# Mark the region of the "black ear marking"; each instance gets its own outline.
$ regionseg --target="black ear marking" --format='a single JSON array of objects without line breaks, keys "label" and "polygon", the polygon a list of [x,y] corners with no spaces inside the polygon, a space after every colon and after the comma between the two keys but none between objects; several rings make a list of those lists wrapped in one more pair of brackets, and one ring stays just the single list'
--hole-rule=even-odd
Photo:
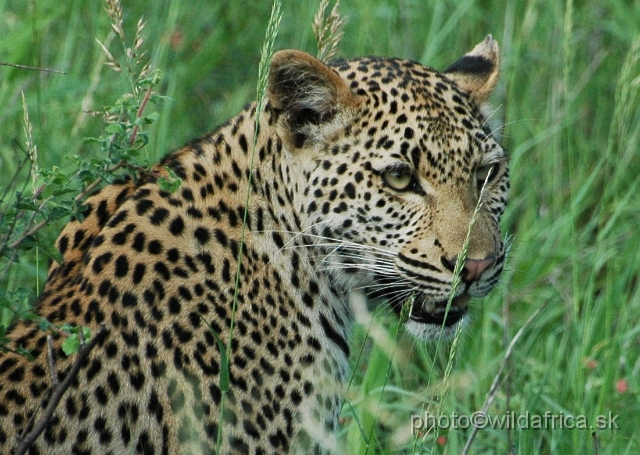
[{"label": "black ear marking", "polygon": [[460,88],[468,93],[476,102],[481,103],[487,99],[495,87],[498,79],[499,71],[499,48],[497,43],[490,34],[471,51],[450,66],[445,70],[445,74],[455,82]]},{"label": "black ear marking", "polygon": [[494,62],[482,56],[464,56],[446,69],[444,73],[469,73],[481,75],[484,74],[489,74],[494,70],[495,66]]}]

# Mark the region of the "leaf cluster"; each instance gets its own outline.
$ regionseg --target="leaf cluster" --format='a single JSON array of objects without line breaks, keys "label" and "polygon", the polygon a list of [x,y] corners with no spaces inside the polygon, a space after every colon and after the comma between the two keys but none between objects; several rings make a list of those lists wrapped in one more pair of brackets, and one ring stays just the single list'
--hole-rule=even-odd
[{"label": "leaf cluster", "polygon": [[[100,110],[106,124],[100,136],[87,138],[85,142],[95,152],[90,159],[74,155],[68,158],[69,165],[40,168],[38,164],[38,152],[31,135],[32,128],[26,101],[23,95],[25,144],[26,150],[17,145],[23,156],[13,177],[0,193],[0,283],[5,282],[10,270],[20,263],[22,253],[34,251],[43,253],[59,264],[63,256],[52,246],[49,236],[40,235],[41,230],[54,222],[72,217],[82,221],[85,198],[101,186],[125,178],[137,179],[140,173],[148,171],[149,162],[140,155],[149,141],[148,126],[157,121],[160,113],[148,108],[168,98],[154,93],[162,79],[162,71],[151,69],[142,49],[144,21],[139,19],[132,45],[127,45],[123,25],[123,13],[119,0],[108,0],[106,11],[111,19],[113,32],[120,38],[122,49],[119,53],[98,42],[107,58],[107,66],[126,79],[131,90]],[[64,325],[58,328],[32,312],[33,292],[21,286],[14,289],[10,285],[0,290],[0,350],[12,350],[21,354],[29,355],[22,347],[10,348],[6,336],[8,326],[15,320],[34,320],[41,330],[55,332],[64,335],[63,352],[70,354],[79,350],[82,336],[89,338],[87,329]],[[168,177],[164,177],[161,183],[167,190],[174,191],[180,186],[180,179],[170,172]]]}]

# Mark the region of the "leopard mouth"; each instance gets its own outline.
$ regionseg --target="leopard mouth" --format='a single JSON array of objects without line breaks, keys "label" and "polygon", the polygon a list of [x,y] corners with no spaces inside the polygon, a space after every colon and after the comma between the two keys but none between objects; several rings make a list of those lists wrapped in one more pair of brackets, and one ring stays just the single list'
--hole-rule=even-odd
[{"label": "leopard mouth", "polygon": [[[460,322],[466,313],[471,296],[465,292],[464,293],[452,299],[448,311],[447,308],[450,300],[436,301],[430,300],[429,296],[425,294],[416,294],[411,299],[411,308],[408,319],[417,323],[435,325],[441,327],[450,327]],[[380,291],[369,293],[370,298],[384,297],[384,295],[389,295],[407,293],[408,290],[400,287],[391,285]],[[400,301],[397,300],[388,302],[396,314],[401,315],[406,300]]]},{"label": "leopard mouth", "polygon": [[470,299],[469,295],[465,293],[452,299],[448,312],[447,311],[448,300],[440,302],[430,303],[420,302],[420,298],[415,298],[409,315],[409,319],[416,322],[424,324],[431,324],[439,326],[449,327],[457,323],[463,318],[466,313],[468,303]]}]

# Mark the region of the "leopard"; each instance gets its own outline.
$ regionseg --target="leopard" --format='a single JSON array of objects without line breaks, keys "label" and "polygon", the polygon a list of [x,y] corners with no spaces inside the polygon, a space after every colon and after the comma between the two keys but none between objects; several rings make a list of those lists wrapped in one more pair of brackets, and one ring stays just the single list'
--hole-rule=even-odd
[{"label": "leopard", "polygon": [[[341,454],[337,435],[345,385],[349,377],[350,336],[354,323],[352,295],[385,302],[400,316],[406,333],[423,342],[451,336],[466,323],[471,299],[484,297],[500,281],[507,250],[499,228],[509,189],[508,157],[489,124],[489,98],[497,85],[500,63],[498,42],[490,35],[443,71],[413,61],[386,57],[345,58],[324,62],[299,50],[282,50],[272,56],[262,110],[255,102],[215,130],[169,154],[147,170],[107,185],[87,198],[83,214],[70,220],[55,242],[62,259],[51,264],[46,284],[35,304],[37,314],[53,324],[88,328],[95,343],[73,372],[75,355],[64,356],[62,335],[42,332],[32,321],[16,321],[7,332],[11,347],[29,350],[32,360],[9,351],[0,353],[0,453],[12,453],[42,419],[56,384],[68,378],[70,383],[27,453],[32,454]],[[180,179],[177,190],[161,185],[161,179]]]}]

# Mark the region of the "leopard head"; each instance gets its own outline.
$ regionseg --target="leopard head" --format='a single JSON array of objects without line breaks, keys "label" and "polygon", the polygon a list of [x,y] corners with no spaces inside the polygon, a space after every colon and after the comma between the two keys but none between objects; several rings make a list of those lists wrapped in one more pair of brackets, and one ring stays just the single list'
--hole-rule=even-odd
[{"label": "leopard head", "polygon": [[505,249],[498,224],[506,204],[509,184],[507,155],[491,134],[483,108],[497,81],[499,69],[498,43],[489,36],[442,73],[412,61],[382,58],[363,58],[337,61],[327,64],[299,51],[281,51],[274,56],[270,75],[269,102],[277,117],[277,132],[283,143],[282,173],[286,178],[304,235],[315,246],[316,266],[330,275],[336,289],[349,290],[364,289],[371,297],[384,297],[398,313],[405,307],[406,329],[421,339],[453,334],[464,318],[471,297],[484,297],[497,283],[504,266]]}]

